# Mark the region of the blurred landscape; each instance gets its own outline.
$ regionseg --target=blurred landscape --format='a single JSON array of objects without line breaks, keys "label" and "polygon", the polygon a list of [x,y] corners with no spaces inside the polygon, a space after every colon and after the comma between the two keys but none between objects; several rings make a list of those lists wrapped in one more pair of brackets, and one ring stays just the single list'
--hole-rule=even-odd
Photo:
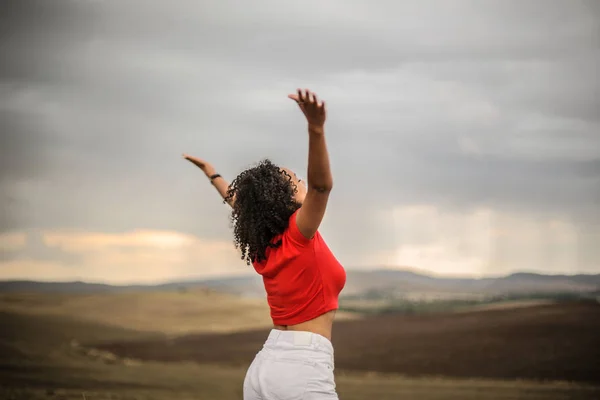
[{"label": "blurred landscape", "polygon": [[[334,328],[333,341],[336,352],[336,376],[340,399],[387,399],[408,398],[431,399],[513,399],[591,399],[600,397],[600,275],[557,276],[522,273],[504,277],[477,279],[432,277],[411,270],[348,271],[348,281]],[[158,285],[117,286],[72,282],[7,281],[0,283],[0,351],[2,370],[0,398],[113,399],[241,399],[244,372],[266,338],[271,320],[259,277],[248,277],[174,282]]]},{"label": "blurred landscape", "polygon": [[[287,95],[308,88],[327,104],[326,141],[335,186],[319,231],[348,274],[333,329],[337,391],[341,400],[417,400],[600,399],[600,78],[600,1],[255,1],[5,1],[0,15],[0,400],[241,400],[244,373],[266,338],[272,324],[261,278],[242,261],[230,211],[207,177],[216,173],[229,183],[260,160],[268,159],[306,179],[326,164],[308,137],[306,116]],[[181,157],[182,153],[204,160],[196,165]]]}]

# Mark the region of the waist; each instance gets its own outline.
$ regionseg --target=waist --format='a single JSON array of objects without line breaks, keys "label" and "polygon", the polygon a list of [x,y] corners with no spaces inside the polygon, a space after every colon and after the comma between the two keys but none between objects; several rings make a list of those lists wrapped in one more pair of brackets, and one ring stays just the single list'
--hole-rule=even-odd
[{"label": "waist", "polygon": [[330,364],[333,369],[334,362],[334,350],[331,341],[325,337],[316,333],[304,331],[293,331],[289,330],[285,331],[272,329],[263,347],[262,351],[265,357],[276,359],[309,363],[323,363]]},{"label": "waist", "polygon": [[311,320],[292,325],[284,325],[274,324],[274,329],[286,331],[300,331],[311,332],[323,336],[329,340],[331,339],[332,328],[336,311],[337,310],[331,310]]}]

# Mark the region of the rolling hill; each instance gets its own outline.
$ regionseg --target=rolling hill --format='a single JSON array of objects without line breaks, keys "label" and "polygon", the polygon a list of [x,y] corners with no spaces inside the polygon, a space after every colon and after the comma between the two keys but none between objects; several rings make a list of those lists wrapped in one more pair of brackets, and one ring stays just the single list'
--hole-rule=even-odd
[{"label": "rolling hill", "polygon": [[[495,295],[517,293],[547,293],[551,292],[600,293],[600,274],[590,275],[549,275],[529,273],[517,273],[501,277],[473,278],[454,278],[433,276],[408,270],[393,269],[355,270],[348,269],[347,274],[347,283],[341,297],[359,296],[373,292],[394,294],[417,293],[430,294],[434,293]],[[138,291],[182,291],[203,288],[244,297],[264,297],[264,290],[260,276],[254,275],[204,280],[186,280],[153,285],[128,285],[124,286],[79,282],[46,282],[24,281],[0,281],[0,293],[21,292],[72,293],[104,293]]]}]

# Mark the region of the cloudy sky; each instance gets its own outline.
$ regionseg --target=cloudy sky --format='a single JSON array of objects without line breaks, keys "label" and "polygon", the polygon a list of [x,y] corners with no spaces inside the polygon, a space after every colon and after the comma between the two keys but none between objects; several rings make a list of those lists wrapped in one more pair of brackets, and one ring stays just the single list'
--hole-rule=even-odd
[{"label": "cloudy sky", "polygon": [[233,248],[227,210],[200,171],[180,159],[183,151],[206,158],[228,179],[265,156],[305,174],[308,141],[302,116],[286,95],[299,87],[312,89],[329,103],[327,134],[336,185],[321,232],[346,268],[408,266],[446,275],[495,275],[524,270],[551,273],[600,273],[600,3],[595,1],[341,1],[126,1],[14,1],[5,2],[0,18],[0,279],[82,280],[126,283],[250,273]]}]

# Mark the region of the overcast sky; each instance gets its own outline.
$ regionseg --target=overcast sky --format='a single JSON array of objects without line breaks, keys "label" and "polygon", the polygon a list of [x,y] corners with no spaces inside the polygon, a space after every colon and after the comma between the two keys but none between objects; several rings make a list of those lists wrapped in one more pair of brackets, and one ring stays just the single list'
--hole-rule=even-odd
[{"label": "overcast sky", "polygon": [[312,89],[328,102],[327,134],[335,185],[321,233],[346,268],[409,266],[440,274],[483,276],[526,270],[553,273],[600,272],[600,1],[345,1],[121,1],[5,1],[0,18],[0,201],[0,279],[82,280],[116,282],[148,282],[253,272],[240,260],[233,246],[227,210],[201,172],[181,159],[182,151],[206,158],[228,179],[264,157],[306,175],[307,137],[302,115],[286,96],[299,87]]}]

